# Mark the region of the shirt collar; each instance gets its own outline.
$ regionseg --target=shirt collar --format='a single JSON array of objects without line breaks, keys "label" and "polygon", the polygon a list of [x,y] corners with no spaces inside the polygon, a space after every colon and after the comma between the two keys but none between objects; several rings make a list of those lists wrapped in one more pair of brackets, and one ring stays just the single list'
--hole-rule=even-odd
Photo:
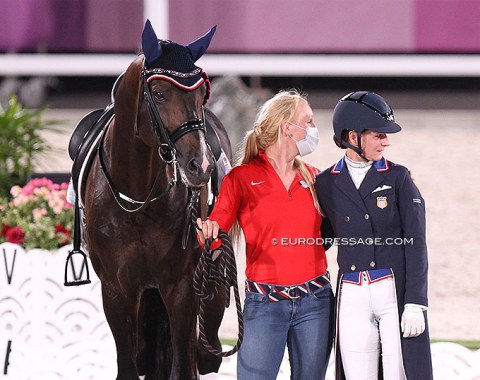
[{"label": "shirt collar", "polygon": [[[269,170],[274,172],[277,177],[278,175],[273,166],[269,160],[264,150],[259,150],[258,154],[257,155],[257,159]],[[295,183],[299,183],[303,178],[298,170],[293,181]]]},{"label": "shirt collar", "polygon": [[[384,172],[390,170],[390,162],[383,157],[381,159],[373,162],[373,167],[379,172]],[[333,174],[339,174],[342,170],[346,164],[345,161],[345,157],[342,157],[336,164],[332,166],[330,173]]]}]

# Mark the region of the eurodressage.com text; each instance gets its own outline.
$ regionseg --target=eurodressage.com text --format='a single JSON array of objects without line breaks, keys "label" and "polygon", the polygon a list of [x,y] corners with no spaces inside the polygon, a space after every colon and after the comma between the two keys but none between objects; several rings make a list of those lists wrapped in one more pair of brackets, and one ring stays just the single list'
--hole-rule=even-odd
[{"label": "eurodressage.com text", "polygon": [[414,245],[414,238],[364,238],[366,239],[358,238],[304,238],[300,237],[298,238],[279,238],[281,239],[273,238],[272,241],[272,245],[288,246],[311,245],[322,245],[349,246],[366,245],[371,246],[373,245],[378,246],[382,246],[386,245],[393,246]]}]

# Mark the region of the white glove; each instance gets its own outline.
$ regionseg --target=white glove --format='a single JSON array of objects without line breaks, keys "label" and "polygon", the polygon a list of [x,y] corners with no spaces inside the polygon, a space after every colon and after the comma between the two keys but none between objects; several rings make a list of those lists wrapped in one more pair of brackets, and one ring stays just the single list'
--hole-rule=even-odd
[{"label": "white glove", "polygon": [[401,329],[404,338],[416,337],[423,333],[425,329],[425,320],[422,308],[421,306],[412,304],[405,305],[401,320]]}]

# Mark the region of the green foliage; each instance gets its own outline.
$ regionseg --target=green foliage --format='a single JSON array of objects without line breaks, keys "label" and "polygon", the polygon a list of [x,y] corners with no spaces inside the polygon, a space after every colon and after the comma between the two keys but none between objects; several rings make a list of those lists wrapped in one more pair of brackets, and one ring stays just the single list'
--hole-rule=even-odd
[{"label": "green foliage", "polygon": [[55,122],[41,122],[41,116],[44,109],[34,110],[26,110],[14,95],[10,100],[8,107],[4,110],[0,105],[0,197],[8,196],[10,188],[14,185],[21,185],[25,184],[27,177],[34,169],[34,160],[38,155],[52,149],[41,135],[40,132],[47,129],[49,125],[55,124]]}]

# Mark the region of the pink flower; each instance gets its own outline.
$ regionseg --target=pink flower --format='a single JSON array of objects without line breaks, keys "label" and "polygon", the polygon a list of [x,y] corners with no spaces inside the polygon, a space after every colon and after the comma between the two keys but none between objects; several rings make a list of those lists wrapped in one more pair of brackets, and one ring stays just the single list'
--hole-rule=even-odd
[{"label": "pink flower", "polygon": [[45,177],[41,177],[43,178],[35,178],[30,181],[27,185],[29,185],[29,184],[34,187],[40,187],[44,186],[48,187],[53,184],[53,182]]},{"label": "pink flower", "polygon": [[34,189],[32,186],[26,185],[22,188],[22,195],[27,196],[31,195]]},{"label": "pink flower", "polygon": [[16,207],[22,207],[20,206],[27,204],[29,200],[28,197],[22,194],[12,200],[12,205]]},{"label": "pink flower", "polygon": [[22,192],[22,188],[20,186],[16,185],[11,188],[10,193],[13,197],[15,197],[21,194]]},{"label": "pink flower", "polygon": [[37,221],[41,219],[41,217],[47,215],[48,212],[47,211],[45,208],[36,208],[32,210],[33,218]]},{"label": "pink flower", "polygon": [[35,190],[37,188],[45,187],[48,188],[53,185],[52,181],[44,177],[42,178],[35,178],[28,182],[22,189],[22,191],[23,195],[28,196],[32,194]]}]

